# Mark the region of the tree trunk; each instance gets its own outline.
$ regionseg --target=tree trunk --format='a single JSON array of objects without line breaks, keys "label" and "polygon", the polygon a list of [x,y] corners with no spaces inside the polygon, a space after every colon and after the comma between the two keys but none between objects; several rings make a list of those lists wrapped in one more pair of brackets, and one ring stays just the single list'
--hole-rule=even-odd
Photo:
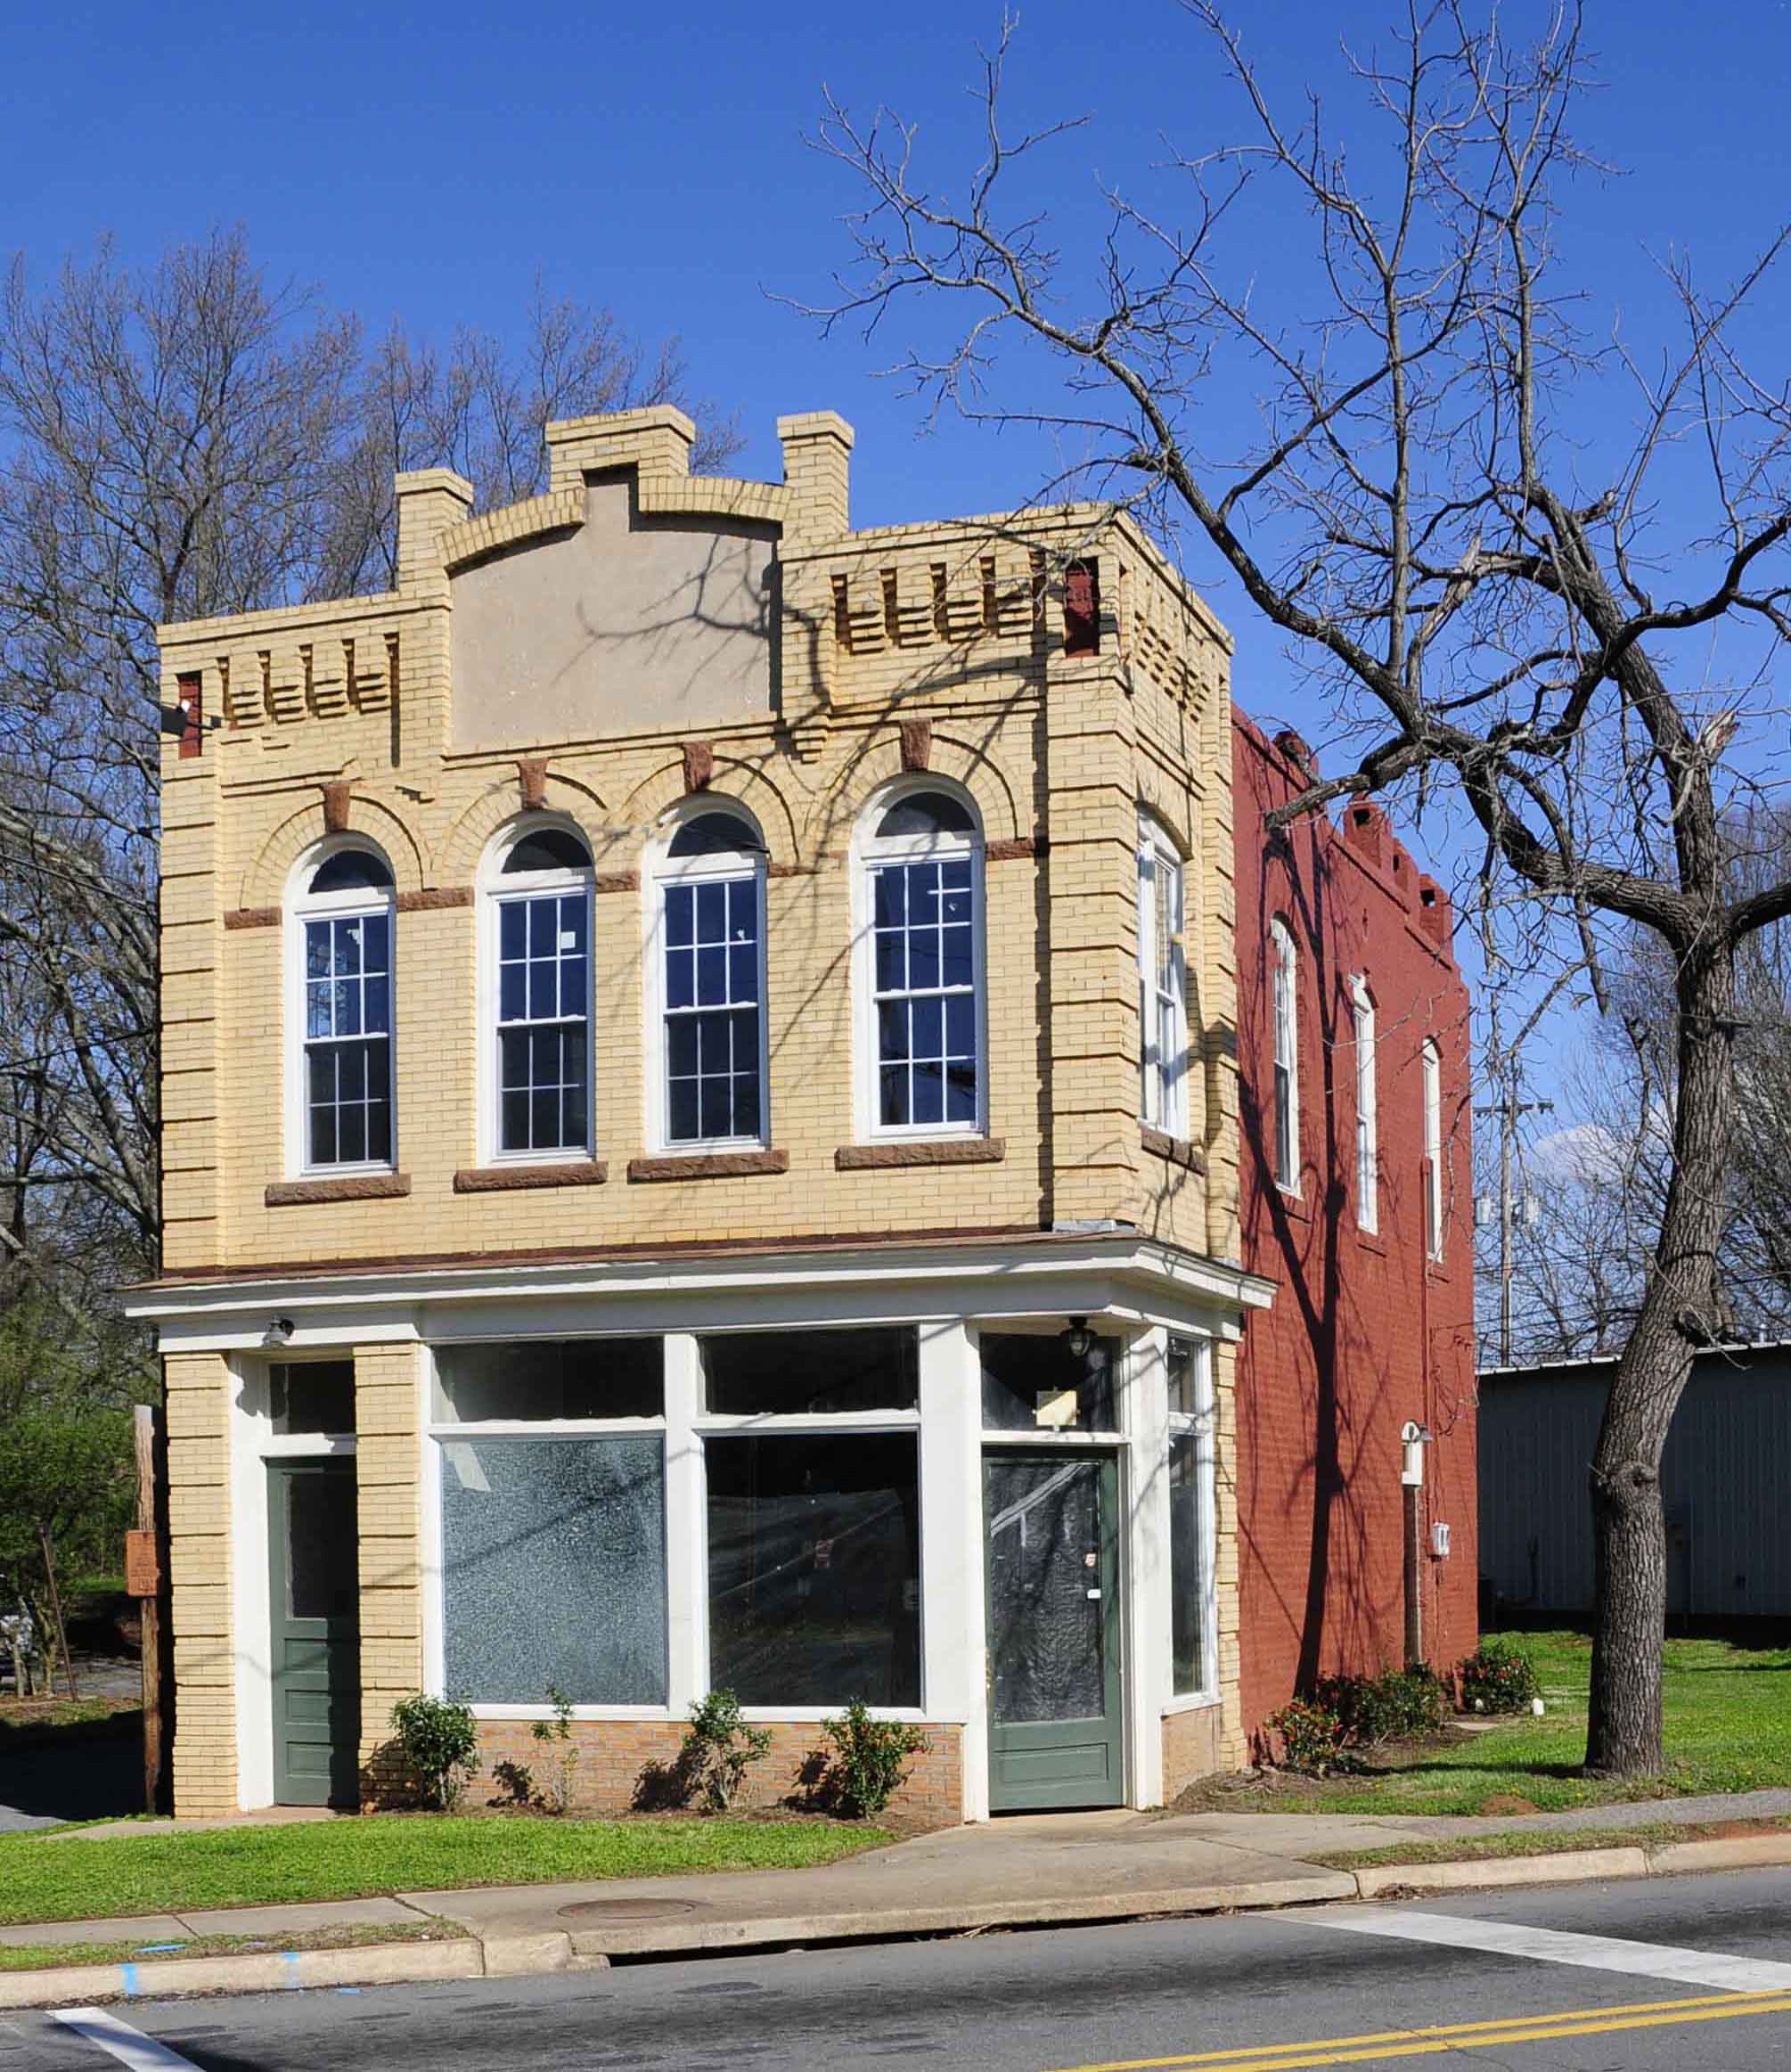
[{"label": "tree trunk", "polygon": [[1624,1777],[1654,1775],[1664,1766],[1661,1670],[1667,1593],[1666,1547],[1659,1470],[1666,1437],[1698,1346],[1717,1335],[1714,1256],[1723,1225],[1734,1124],[1733,1026],[1735,986],[1732,947],[1726,940],[1682,952],[1676,990],[1679,1018],[1673,1163],[1657,1249],[1638,1318],[1613,1378],[1591,1475],[1596,1549],[1596,1605],[1586,1765],[1594,1773]]}]

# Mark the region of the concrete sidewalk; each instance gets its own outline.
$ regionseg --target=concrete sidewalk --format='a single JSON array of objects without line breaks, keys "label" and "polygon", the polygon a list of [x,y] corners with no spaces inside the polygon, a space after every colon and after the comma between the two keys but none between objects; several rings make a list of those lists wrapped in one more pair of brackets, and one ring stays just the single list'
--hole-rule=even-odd
[{"label": "concrete sidewalk", "polygon": [[[465,1938],[373,1947],[0,1974],[0,2006],[54,2004],[67,1999],[463,1976],[508,1976],[699,1952],[1100,1921],[1376,1897],[1392,1889],[1560,1881],[1791,1861],[1791,1831],[1645,1847],[1598,1846],[1610,1830],[1755,1822],[1791,1815],[1791,1789],[1501,1818],[1209,1814],[1165,1817],[1126,1812],[1021,1817],[939,1832],[819,1868],[403,1893],[382,1898],[218,1910],[0,1929],[0,1945],[130,1941],[137,1947],[225,1933],[277,1942],[324,1929],[452,1923]],[[1548,1855],[1361,1870],[1323,1868],[1310,1857],[1524,1831],[1560,1838],[1561,1848]]]}]

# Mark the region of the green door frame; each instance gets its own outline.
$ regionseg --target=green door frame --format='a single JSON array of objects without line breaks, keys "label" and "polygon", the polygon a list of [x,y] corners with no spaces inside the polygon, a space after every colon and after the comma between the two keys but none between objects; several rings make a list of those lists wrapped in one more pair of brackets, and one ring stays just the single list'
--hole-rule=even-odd
[{"label": "green door frame", "polygon": [[1098,1555],[1104,1708],[1100,1719],[1001,1724],[994,1716],[993,1642],[987,1673],[990,1810],[994,1812],[1119,1806],[1125,1803],[1125,1709],[1118,1448],[985,1445],[983,1451],[985,1584],[986,1617],[994,1614],[993,1566],[986,1471],[990,1462],[1016,1457],[1089,1466],[1096,1471],[1100,1524]]},{"label": "green door frame", "polygon": [[329,1476],[347,1484],[352,1514],[356,1465],[353,1456],[302,1456],[266,1461],[269,1620],[274,1796],[276,1805],[356,1806],[359,1799],[358,1763],[360,1697],[358,1592],[347,1614],[295,1617],[290,1608],[288,1568],[290,1507],[295,1485],[302,1479]]}]

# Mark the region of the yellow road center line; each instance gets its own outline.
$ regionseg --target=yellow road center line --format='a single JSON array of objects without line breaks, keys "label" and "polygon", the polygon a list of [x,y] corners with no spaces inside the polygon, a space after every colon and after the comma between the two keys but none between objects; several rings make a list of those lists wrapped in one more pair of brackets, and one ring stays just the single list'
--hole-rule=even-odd
[{"label": "yellow road center line", "polygon": [[1466,2024],[1434,2026],[1280,2044],[1262,2043],[1218,2052],[1101,2062],[1059,2069],[1063,2072],[1196,2072],[1199,2068],[1225,2072],[1298,2072],[1298,2068],[1540,2041],[1791,2011],[1791,1992],[1721,1994],[1565,2011],[1552,2016],[1522,2016]]}]

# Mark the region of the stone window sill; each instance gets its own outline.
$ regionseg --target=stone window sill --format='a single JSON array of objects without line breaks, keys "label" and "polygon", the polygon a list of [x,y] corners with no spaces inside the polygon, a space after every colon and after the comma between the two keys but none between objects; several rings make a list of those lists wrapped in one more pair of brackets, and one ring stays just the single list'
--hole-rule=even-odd
[{"label": "stone window sill", "polygon": [[1004,1138],[965,1137],[838,1146],[833,1158],[837,1171],[909,1169],[918,1167],[991,1164],[1004,1161],[1006,1151]]},{"label": "stone window sill", "polygon": [[503,1192],[535,1189],[604,1184],[608,1180],[608,1165],[604,1160],[570,1160],[529,1164],[499,1165],[457,1170],[453,1183],[455,1193]]},{"label": "stone window sill", "polygon": [[1190,1142],[1177,1138],[1147,1125],[1141,1126],[1141,1143],[1145,1151],[1198,1175],[1205,1175],[1208,1169],[1205,1153]]},{"label": "stone window sill", "polygon": [[787,1150],[770,1150],[659,1155],[633,1159],[627,1167],[627,1180],[632,1183],[674,1182],[699,1179],[740,1177],[785,1174],[789,1167]]},{"label": "stone window sill", "polygon": [[264,1200],[268,1208],[403,1198],[412,1194],[411,1176],[404,1172],[305,1179],[271,1183],[266,1188]]}]

